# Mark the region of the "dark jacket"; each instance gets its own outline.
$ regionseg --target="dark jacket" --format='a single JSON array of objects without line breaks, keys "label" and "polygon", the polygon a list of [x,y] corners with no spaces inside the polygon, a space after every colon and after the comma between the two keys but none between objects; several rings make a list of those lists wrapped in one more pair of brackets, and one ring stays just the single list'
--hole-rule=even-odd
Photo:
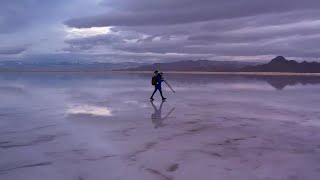
[{"label": "dark jacket", "polygon": [[163,80],[161,75],[159,73],[157,76],[157,85],[154,86],[157,88],[161,88],[161,83],[165,80]]}]

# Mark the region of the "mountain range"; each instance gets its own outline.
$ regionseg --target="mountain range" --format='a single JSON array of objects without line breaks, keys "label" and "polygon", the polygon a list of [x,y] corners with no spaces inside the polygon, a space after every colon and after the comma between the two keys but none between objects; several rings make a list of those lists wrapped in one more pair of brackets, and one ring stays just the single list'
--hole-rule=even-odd
[{"label": "mountain range", "polygon": [[277,56],[276,58],[272,59],[269,63],[255,66],[249,66],[241,69],[241,71],[250,72],[286,72],[305,73],[320,73],[320,63],[314,62],[310,62],[304,61],[300,63],[296,61],[292,60],[288,60],[283,57],[284,56]]},{"label": "mountain range", "polygon": [[190,71],[213,72],[283,72],[306,73],[320,73],[320,63],[314,62],[308,62],[304,61],[300,63],[296,61],[292,60],[287,60],[282,56],[278,56],[273,59],[268,63],[264,64],[260,64],[251,62],[225,61],[210,61],[206,60],[188,61],[184,61],[168,63],[155,63],[151,65],[141,66],[139,67],[129,68],[126,70],[135,71],[152,71],[156,70],[165,71]]},{"label": "mountain range", "polygon": [[191,71],[212,72],[230,72],[237,71],[243,68],[256,65],[259,63],[251,62],[227,61],[220,61],[198,60],[185,60],[187,61],[182,61],[166,63],[155,63],[151,65],[142,66],[128,69],[126,70],[135,71],[152,71],[156,70],[167,71]]},{"label": "mountain range", "polygon": [[287,60],[282,56],[278,56],[269,62],[264,64],[259,64],[255,62],[226,61],[195,60],[188,60],[175,62],[159,63],[150,64],[146,63],[128,62],[120,63],[84,62],[70,62],[66,61],[56,62],[43,61],[45,62],[11,61],[0,61],[0,71],[152,71],[156,70],[165,71],[185,71],[208,72],[283,72],[306,73],[320,73],[320,63],[316,62],[308,62],[304,61],[299,63],[299,62],[292,60]]}]

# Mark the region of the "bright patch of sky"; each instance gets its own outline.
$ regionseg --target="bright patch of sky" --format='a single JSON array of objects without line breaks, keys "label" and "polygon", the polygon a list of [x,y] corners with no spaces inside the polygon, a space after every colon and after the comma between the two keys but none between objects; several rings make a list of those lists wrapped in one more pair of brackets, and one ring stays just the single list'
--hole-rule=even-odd
[{"label": "bright patch of sky", "polygon": [[105,34],[107,34],[111,32],[111,27],[100,27],[82,28],[83,29],[75,28],[70,28],[66,26],[65,25],[63,30],[66,32],[66,38],[77,38],[93,36]]}]

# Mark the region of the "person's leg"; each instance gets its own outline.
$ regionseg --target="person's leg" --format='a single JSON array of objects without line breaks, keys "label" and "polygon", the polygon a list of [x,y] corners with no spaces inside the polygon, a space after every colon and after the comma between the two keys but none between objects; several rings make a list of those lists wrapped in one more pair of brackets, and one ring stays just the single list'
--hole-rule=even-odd
[{"label": "person's leg", "polygon": [[157,89],[156,87],[151,97],[149,98],[152,99],[153,99],[153,97],[157,90]]},{"label": "person's leg", "polygon": [[167,99],[163,96],[163,94],[161,88],[159,89],[160,93],[160,94],[163,100]]}]

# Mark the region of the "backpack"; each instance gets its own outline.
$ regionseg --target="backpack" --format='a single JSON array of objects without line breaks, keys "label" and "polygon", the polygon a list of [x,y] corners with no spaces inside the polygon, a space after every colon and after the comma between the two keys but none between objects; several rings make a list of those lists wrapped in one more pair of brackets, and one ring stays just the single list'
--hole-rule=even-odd
[{"label": "backpack", "polygon": [[155,86],[156,84],[157,86],[157,76],[153,76],[152,79],[151,84]]}]

